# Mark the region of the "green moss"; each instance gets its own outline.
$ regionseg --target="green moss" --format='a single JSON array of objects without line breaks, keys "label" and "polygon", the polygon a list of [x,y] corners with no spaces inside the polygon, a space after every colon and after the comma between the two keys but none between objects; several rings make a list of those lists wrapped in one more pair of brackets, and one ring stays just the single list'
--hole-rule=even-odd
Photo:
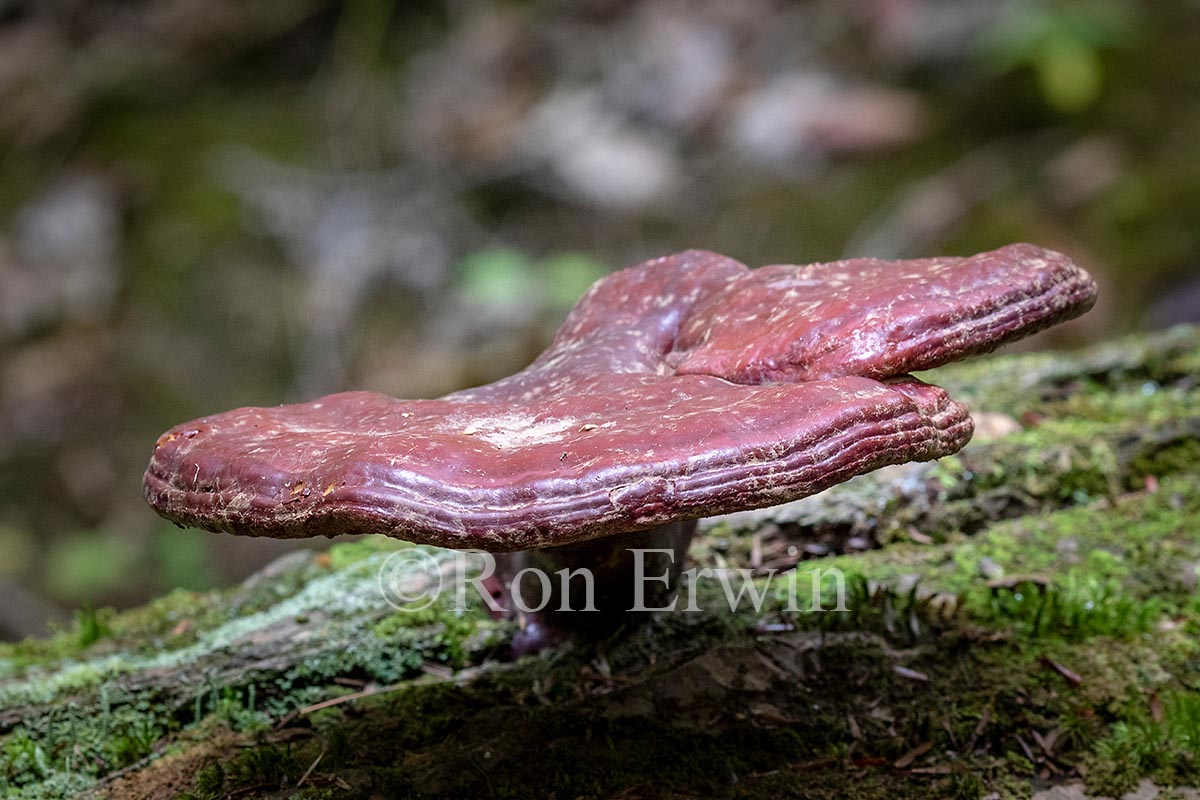
[{"label": "green moss", "polygon": [[[1158,390],[1187,380],[1188,376],[1196,374],[1200,355],[1200,327],[1183,325],[1165,331],[1106,342],[1077,353],[1039,353],[994,356],[957,363],[927,373],[921,377],[944,387],[974,409],[1003,413],[1014,418],[1067,416],[1071,403],[1086,404],[1086,400],[1069,400],[1067,405],[1059,405],[1063,399],[1082,394],[1101,406],[1138,402],[1124,399],[1108,403],[1105,398],[1141,393],[1153,404]],[[1109,411],[1108,421],[1119,421]],[[1085,408],[1083,416],[1093,416]]]},{"label": "green moss", "polygon": [[985,569],[1005,575],[1038,575],[1046,579],[1082,571],[1102,582],[1114,580],[1134,597],[1158,596],[1171,607],[1187,599],[1194,588],[1180,572],[1180,564],[1200,560],[1200,542],[1188,532],[1200,508],[1200,474],[1164,478],[1157,493],[1134,496],[1112,504],[1072,507],[1043,516],[999,523],[974,536],[955,536],[942,548],[900,542],[884,550],[800,564],[800,571],[835,568],[895,585],[902,576],[919,574],[926,591],[961,594],[986,584]]},{"label": "green moss", "polygon": [[56,663],[85,656],[101,657],[132,649],[156,653],[193,644],[202,632],[215,628],[226,621],[228,612],[219,593],[200,594],[184,590],[176,590],[143,606],[117,613],[110,609],[82,609],[76,612],[72,626],[46,639],[30,639],[15,643],[0,643],[0,678],[19,676],[31,667],[48,667]]},{"label": "green moss", "polygon": [[[1057,407],[1052,403],[1042,408],[1051,417],[996,442],[970,447],[958,458],[940,466],[936,474],[946,499],[974,498],[991,491],[1001,490],[1055,505],[1076,505],[1141,487],[1146,475],[1162,476],[1196,471],[1200,464],[1200,453],[1192,437],[1200,428],[1200,416],[1195,413],[1195,398],[1181,392],[1164,392],[1160,398],[1135,391],[1128,394],[1105,394],[1102,400],[1077,394]],[[1147,428],[1163,430],[1162,437],[1145,437]]]},{"label": "green moss", "polygon": [[1194,438],[1182,436],[1158,443],[1157,447],[1138,454],[1130,463],[1129,468],[1134,475],[1157,476],[1194,471],[1200,463],[1200,442]]},{"label": "green moss", "polygon": [[1073,570],[1047,587],[1029,580],[1011,587],[971,593],[966,604],[967,611],[975,617],[999,625],[1006,625],[1026,635],[1034,637],[1057,635],[1076,642],[1093,636],[1128,638],[1150,631],[1163,617],[1163,606],[1154,596],[1140,600],[1124,592],[1118,581],[1101,579],[1085,571]]},{"label": "green moss", "polygon": [[[145,756],[163,735],[218,718],[234,731],[252,731],[303,706],[336,697],[351,691],[334,680],[352,679],[387,685],[418,675],[427,662],[457,665],[479,660],[481,650],[494,646],[490,632],[498,628],[480,609],[458,614],[446,603],[416,615],[383,614],[390,611],[375,582],[385,554],[378,549],[373,556],[355,559],[336,572],[306,559],[272,575],[291,590],[274,593],[252,583],[251,591],[201,596],[177,592],[139,611],[111,617],[112,635],[83,647],[80,629],[48,648],[44,643],[30,655],[79,658],[78,663],[60,663],[52,674],[31,663],[23,679],[0,683],[0,707],[44,707],[2,740],[32,755],[15,761],[14,773],[6,781],[45,782],[59,775],[74,774],[95,777]],[[265,631],[287,636],[315,636],[308,655],[289,668],[264,677],[253,671],[174,688],[125,688],[124,676],[139,670],[176,668],[185,664],[198,675],[210,674],[206,665],[235,642]],[[157,642],[170,642],[181,622],[196,619],[200,629],[177,647],[152,648],[147,653],[103,653],[102,649],[123,638],[146,648]],[[261,604],[271,597],[279,598],[260,611],[224,620],[211,608]],[[383,621],[376,626],[361,624],[373,614]]]},{"label": "green moss", "polygon": [[334,544],[329,550],[328,554],[331,568],[335,570],[341,570],[353,564],[380,554],[394,552],[411,546],[408,542],[381,536],[370,536],[354,541]]},{"label": "green moss", "polygon": [[120,643],[126,645],[136,642],[153,644],[156,649],[169,649],[182,647],[193,643],[205,632],[216,628],[228,620],[228,611],[223,601],[227,595],[220,593],[199,593],[182,589],[177,589],[143,606],[114,616],[112,624],[113,636]]},{"label": "green moss", "polygon": [[1098,794],[1119,796],[1132,790],[1143,776],[1150,775],[1164,785],[1194,784],[1200,774],[1200,695],[1192,691],[1183,692],[1175,690],[1158,699],[1156,705],[1158,718],[1147,708],[1139,708],[1124,719],[1113,724],[1106,735],[1095,742],[1086,760],[1088,789]]},{"label": "green moss", "polygon": [[454,608],[450,600],[429,608],[414,612],[399,611],[380,620],[372,629],[373,634],[389,647],[423,653],[425,658],[457,668],[467,666],[473,646],[476,651],[484,646],[495,626],[480,607],[461,610]]},{"label": "green moss", "polygon": [[147,754],[166,731],[164,710],[144,698],[128,704],[116,704],[125,698],[115,697],[101,702],[99,713],[90,705],[78,702],[62,702],[51,711],[19,726],[1,740],[6,757],[0,771],[0,778],[12,785],[21,786],[58,777],[74,776],[90,779],[135,762]]},{"label": "green moss", "polygon": [[[536,796],[606,796],[628,785],[653,786],[660,792],[717,797],[765,797],[802,788],[808,797],[928,797],[934,780],[939,796],[1021,795],[1035,771],[1017,741],[1061,727],[1075,732],[1057,755],[1059,765],[1094,759],[1137,713],[1123,698],[1171,679],[1145,673],[1145,665],[1156,662],[1156,647],[1107,648],[1085,659],[1071,646],[1032,649],[1013,640],[984,645],[956,633],[922,637],[929,647],[909,665],[929,678],[918,682],[893,671],[895,655],[875,639],[829,638],[820,652],[826,668],[816,667],[804,684],[771,691],[770,702],[797,716],[761,726],[748,719],[727,729],[743,708],[708,723],[718,729],[706,733],[671,715],[613,715],[609,699],[579,694],[578,661],[570,658],[533,662],[535,668],[501,673],[466,687],[417,687],[359,702],[352,715],[337,707],[313,724],[318,736],[281,755],[277,745],[264,745],[263,762],[225,790],[246,786],[282,763],[287,782],[321,753],[334,754],[335,774],[361,792],[413,798],[439,785],[441,793],[506,797],[530,796],[529,774],[538,775]],[[931,742],[932,777],[893,771],[889,765],[923,742]],[[1045,658],[1060,660],[1083,673],[1085,685],[1074,689],[1044,663]],[[537,703],[528,699],[529,684],[566,686]],[[987,718],[974,754],[955,754]],[[865,738],[856,741],[849,718]],[[946,763],[960,766],[940,772]]]},{"label": "green moss", "polygon": [[[875,529],[892,533],[885,550],[800,563],[795,572],[797,606],[789,611],[786,576],[776,576],[761,610],[727,611],[724,589],[714,580],[697,586],[701,613],[663,615],[621,630],[593,648],[569,649],[501,668],[490,665],[469,685],[424,685],[440,667],[478,666],[501,648],[512,627],[442,601],[416,613],[395,611],[379,593],[379,573],[396,543],[380,539],[337,545],[328,556],[295,555],[233,592],[171,595],[140,611],[83,619],[53,640],[0,648],[0,708],[17,709],[0,739],[5,755],[4,791],[56,797],[146,753],[168,732],[177,740],[217,729],[236,737],[239,745],[217,755],[194,781],[193,796],[256,795],[254,787],[272,781],[294,782],[317,760],[344,784],[313,783],[297,795],[417,796],[434,788],[448,795],[528,796],[532,773],[547,796],[609,795],[638,785],[683,795],[770,797],[801,792],[814,797],[1028,796],[1031,777],[1045,770],[1036,737],[1054,736],[1054,769],[1086,771],[1092,787],[1114,792],[1147,775],[1164,785],[1195,783],[1200,675],[1200,541],[1194,536],[1200,501],[1193,391],[1175,355],[1160,353],[1144,365],[1150,345],[1071,357],[1016,356],[988,366],[1014,387],[1008,408],[1026,427],[1013,435],[973,445],[954,458],[906,471],[904,491],[891,491],[885,475],[853,482],[819,498],[791,523],[799,533]],[[704,670],[688,672],[712,650],[786,667],[788,679],[757,692],[733,675],[665,710],[642,714],[636,706],[708,680]],[[701,563],[746,566],[754,547],[728,520],[697,543]],[[273,742],[267,723],[330,698],[346,701],[304,716],[301,736]],[[183,688],[137,681],[174,670],[190,677]],[[915,771],[894,766],[908,752],[928,746]],[[911,527],[933,534],[933,544],[916,544],[904,533]],[[253,653],[255,667],[230,669],[231,660]],[[831,569],[841,570],[845,610],[835,611],[839,584]],[[371,685],[388,689],[372,698],[348,698]],[[820,575],[819,612],[812,609],[810,587]]]},{"label": "green moss", "polygon": [[207,765],[199,770],[196,775],[193,797],[197,800],[218,800],[225,795],[224,789],[226,781],[226,774],[222,764],[213,762]]}]

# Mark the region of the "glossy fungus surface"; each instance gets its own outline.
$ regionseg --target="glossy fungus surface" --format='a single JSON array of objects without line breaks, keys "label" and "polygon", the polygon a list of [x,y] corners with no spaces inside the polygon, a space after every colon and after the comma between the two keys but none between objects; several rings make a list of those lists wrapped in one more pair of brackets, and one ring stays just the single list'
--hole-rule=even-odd
[{"label": "glossy fungus surface", "polygon": [[777,265],[754,270],[713,252],[689,251],[640,264],[598,281],[572,310],[550,346],[528,368],[501,381],[434,400],[400,400],[368,392],[341,393],[303,404],[231,410],[177,426],[160,437],[145,477],[145,496],[159,513],[177,523],[242,534],[287,537],[373,532],[447,547],[508,551],[547,547],[796,499],[881,466],[953,454],[970,439],[972,425],[965,406],[907,374],[976,354],[1084,312],[1095,300],[1091,278],[1063,255],[1028,245],[1013,245],[973,257],[888,261],[861,259],[803,266]]}]

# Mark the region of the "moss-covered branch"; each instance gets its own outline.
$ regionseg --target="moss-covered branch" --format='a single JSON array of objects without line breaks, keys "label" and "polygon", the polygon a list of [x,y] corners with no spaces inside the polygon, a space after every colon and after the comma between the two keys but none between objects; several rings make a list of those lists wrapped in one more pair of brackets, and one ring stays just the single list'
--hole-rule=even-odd
[{"label": "moss-covered branch", "polygon": [[[1009,355],[940,371],[933,379],[968,401],[990,432],[953,459],[883,471],[793,505],[709,522],[693,556],[701,567],[746,569],[765,598],[729,611],[720,579],[698,580],[701,612],[660,615],[601,644],[510,664],[501,663],[510,624],[492,620],[478,604],[459,611],[449,597],[420,614],[396,612],[379,590],[378,572],[399,544],[371,540],[288,557],[237,589],[207,594],[177,592],[138,610],[84,614],[57,638],[0,647],[0,789],[15,797],[67,797],[84,790],[115,797],[599,796],[842,797],[1026,796],[1039,784],[1083,779],[1094,790],[1118,795],[1149,775],[1161,786],[1200,782],[1200,598],[1196,591],[1200,552],[1200,329],[1182,328],[1096,347],[1079,355]],[[841,570],[846,611],[814,611],[806,587],[790,610],[785,570],[794,568],[803,588],[818,571]],[[825,578],[822,608],[836,606],[838,581]],[[433,559],[453,570],[452,556],[431,551]],[[725,574],[735,591],[744,574]]]}]

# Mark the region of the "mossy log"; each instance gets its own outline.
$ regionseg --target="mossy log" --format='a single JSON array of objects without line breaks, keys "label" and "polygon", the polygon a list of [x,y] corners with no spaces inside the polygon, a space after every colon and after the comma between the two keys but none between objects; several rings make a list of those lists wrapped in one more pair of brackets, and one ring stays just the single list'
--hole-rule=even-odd
[{"label": "mossy log", "polygon": [[798,503],[704,522],[693,557],[699,611],[648,615],[604,641],[509,663],[504,659],[513,624],[492,619],[477,599],[462,607],[448,591],[424,611],[396,611],[382,590],[399,578],[410,591],[428,585],[421,561],[446,579],[463,565],[453,554],[373,539],[288,556],[235,589],[202,594],[177,592],[136,610],[83,614],[57,637],[0,647],[0,795],[15,797],[211,798],[470,797],[1024,797],[1046,788],[1120,796],[1150,778],[1157,787],[1200,785],[1200,467],[1200,329],[1187,327],[1107,343],[1076,354],[1007,355],[943,369],[929,377],[969,403],[981,423],[979,437],[955,458],[879,471]]}]

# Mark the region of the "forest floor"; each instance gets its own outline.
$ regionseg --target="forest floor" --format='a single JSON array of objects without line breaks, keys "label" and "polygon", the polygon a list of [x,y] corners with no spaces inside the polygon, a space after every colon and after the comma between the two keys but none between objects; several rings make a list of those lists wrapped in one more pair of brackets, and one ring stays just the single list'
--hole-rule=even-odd
[{"label": "forest floor", "polygon": [[[969,404],[980,425],[975,441],[954,458],[879,471],[795,504],[705,522],[691,555],[697,566],[751,571],[696,582],[699,611],[654,615],[596,644],[572,646],[514,662],[505,658],[514,623],[492,620],[479,602],[460,609],[449,594],[421,613],[396,611],[380,591],[379,574],[396,554],[425,553],[448,574],[458,568],[453,554],[374,539],[288,556],[236,588],[208,593],[176,592],[135,610],[87,612],[53,638],[0,646],[0,793],[7,797],[218,798],[466,797],[1025,798],[1197,796],[1185,787],[1200,785],[1200,328],[1183,327],[1066,354],[1012,354],[942,369],[927,377]],[[728,611],[726,588],[759,590],[761,601]]]}]

